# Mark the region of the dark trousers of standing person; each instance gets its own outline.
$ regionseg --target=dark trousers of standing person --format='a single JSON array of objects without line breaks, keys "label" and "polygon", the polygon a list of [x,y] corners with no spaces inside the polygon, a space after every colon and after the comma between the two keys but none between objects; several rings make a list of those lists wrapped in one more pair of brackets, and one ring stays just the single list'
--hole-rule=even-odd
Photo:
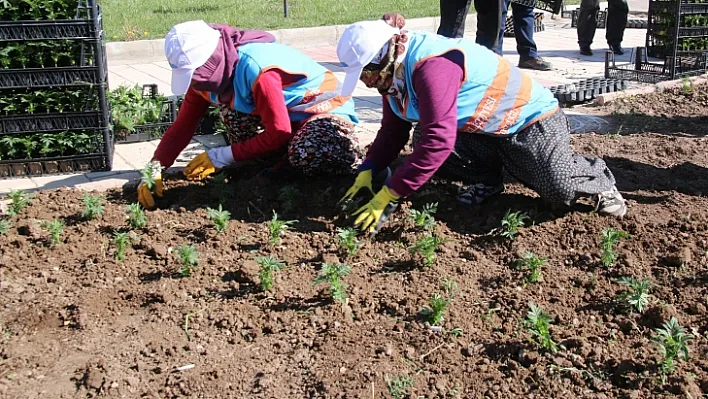
[{"label": "dark trousers of standing person", "polygon": [[[498,32],[503,26],[501,15],[504,0],[474,0],[474,5],[477,12],[477,22],[476,43],[491,49],[496,48],[498,37]],[[472,0],[440,0],[441,21],[437,34],[451,38],[463,38],[465,27],[465,22]]]},{"label": "dark trousers of standing person", "polygon": [[[608,0],[608,6],[606,24],[606,38],[608,45],[614,49],[614,46],[620,46],[623,39],[624,31],[626,27],[629,10],[627,0]],[[593,41],[596,30],[597,20],[597,14],[599,10],[600,0],[582,0],[579,12],[577,25],[578,43],[581,49],[585,48],[589,49]]]},{"label": "dark trousers of standing person", "polygon": [[504,0],[502,12],[502,18],[503,24],[499,32],[497,47],[495,53],[502,54],[503,37],[507,16],[508,9],[510,2],[512,7],[514,33],[517,45],[517,51],[521,60],[533,59],[537,58],[537,47],[533,38],[535,21],[534,18],[534,9],[517,3],[513,3],[509,0]]}]

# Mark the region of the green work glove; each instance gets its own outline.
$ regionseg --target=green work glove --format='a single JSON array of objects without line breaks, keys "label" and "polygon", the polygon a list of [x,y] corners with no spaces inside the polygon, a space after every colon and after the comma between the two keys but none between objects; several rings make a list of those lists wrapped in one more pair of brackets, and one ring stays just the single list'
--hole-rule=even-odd
[{"label": "green work glove", "polygon": [[353,226],[360,228],[364,232],[368,232],[372,237],[376,235],[382,225],[389,217],[392,212],[397,208],[399,196],[393,193],[387,186],[383,186],[383,188],[376,194],[372,200],[355,212],[352,216],[357,216]]}]

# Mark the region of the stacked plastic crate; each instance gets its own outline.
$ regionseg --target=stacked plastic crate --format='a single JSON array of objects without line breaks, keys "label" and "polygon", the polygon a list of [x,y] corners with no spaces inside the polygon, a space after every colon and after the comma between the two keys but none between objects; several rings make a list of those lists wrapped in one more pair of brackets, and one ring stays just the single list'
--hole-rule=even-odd
[{"label": "stacked plastic crate", "polygon": [[[613,54],[607,52],[605,59],[605,77],[610,78],[620,78],[650,83],[704,74],[708,65],[708,0],[649,0],[648,25],[646,39],[646,47],[638,47],[632,56],[632,61],[628,64],[616,66]],[[664,59],[662,63],[650,62],[648,57]]]},{"label": "stacked plastic crate", "polygon": [[708,1],[700,0],[683,0],[663,1],[651,0],[649,8],[649,24],[646,39],[647,54],[651,57],[663,58],[688,54],[693,55],[708,52]]},{"label": "stacked plastic crate", "polygon": [[104,35],[100,10],[95,0],[46,0],[34,2],[6,0],[0,18],[0,177],[30,176],[87,171],[110,170],[112,166],[113,144],[106,93],[108,85]]}]

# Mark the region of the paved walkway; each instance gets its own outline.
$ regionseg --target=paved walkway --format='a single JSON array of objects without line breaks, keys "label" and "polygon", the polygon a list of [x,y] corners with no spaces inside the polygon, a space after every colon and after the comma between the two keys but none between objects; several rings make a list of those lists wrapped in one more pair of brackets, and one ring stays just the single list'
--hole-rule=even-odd
[{"label": "paved walkway", "polygon": [[[571,29],[569,20],[545,18],[546,30],[535,34],[535,39],[541,56],[553,63],[555,70],[546,72],[534,71],[528,72],[546,87],[604,74],[604,30],[598,29],[596,36],[595,55],[591,57],[581,56],[577,50],[577,39],[575,29]],[[35,190],[56,188],[64,186],[76,187],[89,190],[95,189],[102,190],[123,185],[139,177],[138,171],[151,157],[159,140],[148,142],[116,145],[113,170],[106,172],[0,180],[0,194],[6,193],[11,189]],[[130,85],[156,83],[160,92],[170,95],[170,68],[166,61],[141,64],[128,64],[114,65],[109,63],[109,82],[111,89],[123,84]],[[358,131],[360,143],[365,146],[374,138],[381,116],[381,98],[377,91],[367,88],[360,83],[354,94],[358,114],[361,121]],[[181,168],[198,153],[212,147],[226,144],[220,136],[202,136],[194,139],[178,158],[175,168]],[[301,50],[335,73],[339,79],[343,79],[342,69],[337,60],[335,46],[316,47]],[[626,29],[624,45],[627,49],[644,45],[645,29]],[[518,62],[514,38],[505,38],[503,48],[505,57],[514,63]],[[580,129],[588,118],[581,118],[573,124]],[[618,61],[629,62],[630,53],[618,57]],[[469,31],[465,36],[474,40],[474,31]]]}]

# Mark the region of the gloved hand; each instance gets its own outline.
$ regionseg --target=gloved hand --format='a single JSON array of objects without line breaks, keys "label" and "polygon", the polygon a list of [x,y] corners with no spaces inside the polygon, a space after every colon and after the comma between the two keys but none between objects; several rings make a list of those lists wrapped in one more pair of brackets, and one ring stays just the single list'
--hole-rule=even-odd
[{"label": "gloved hand", "polygon": [[183,173],[188,180],[202,180],[210,175],[219,171],[224,167],[229,165],[234,162],[232,151],[230,146],[213,148],[200,154],[187,164]]},{"label": "gloved hand", "polygon": [[372,237],[377,234],[380,228],[390,215],[398,206],[398,200],[400,197],[393,193],[387,186],[383,186],[383,188],[375,195],[373,199],[354,213],[353,216],[358,215],[354,223],[354,227],[359,227],[363,232],[368,232]]},{"label": "gloved hand", "polygon": [[138,193],[138,201],[145,209],[153,209],[155,206],[155,201],[153,195],[153,191],[156,196],[161,198],[163,195],[163,185],[161,173],[162,165],[157,161],[152,161],[148,164],[152,172],[151,177],[153,181],[152,188],[149,187],[147,176],[142,177],[137,189]]},{"label": "gloved hand", "polygon": [[352,200],[362,188],[367,188],[372,196],[374,193],[372,187],[372,169],[368,169],[358,173],[354,183],[348,190],[338,203]]}]

